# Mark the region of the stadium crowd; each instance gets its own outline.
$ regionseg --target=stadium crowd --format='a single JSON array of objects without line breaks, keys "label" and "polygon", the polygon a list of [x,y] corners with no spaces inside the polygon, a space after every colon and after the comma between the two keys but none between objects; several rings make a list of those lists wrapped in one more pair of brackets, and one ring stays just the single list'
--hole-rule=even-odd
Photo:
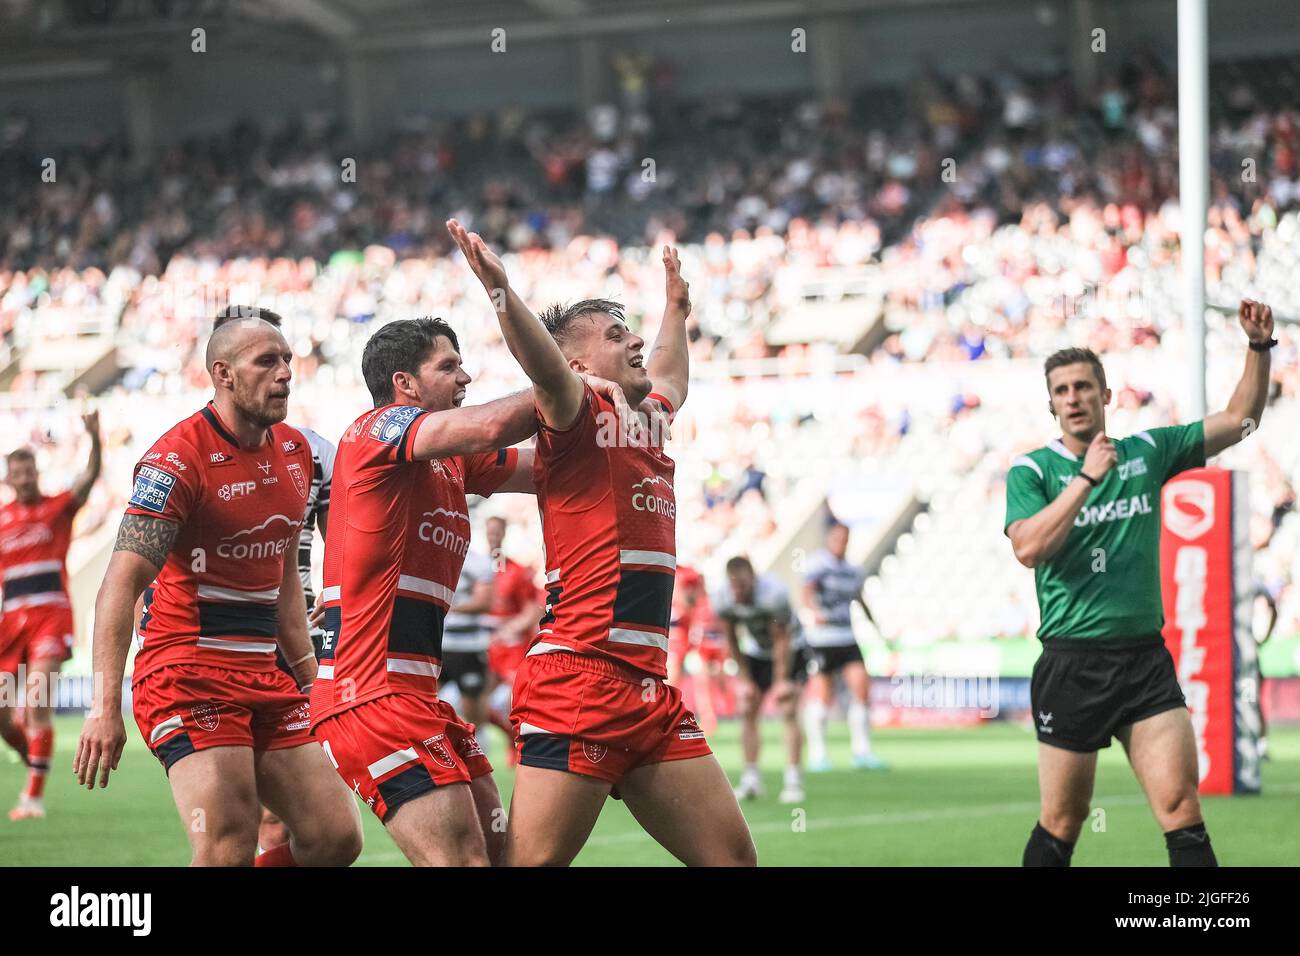
[{"label": "stadium crowd", "polygon": [[[442,314],[459,330],[477,401],[519,385],[519,372],[483,313],[465,265],[450,255],[442,220],[453,214],[511,253],[510,269],[525,300],[535,305],[599,295],[623,299],[648,339],[662,307],[662,272],[652,251],[670,238],[682,245],[683,270],[693,285],[692,360],[702,394],[675,427],[683,555],[725,557],[771,538],[782,521],[781,503],[808,471],[789,449],[822,442],[846,460],[894,454],[916,431],[971,422],[956,465],[983,482],[992,508],[1016,441],[1040,439],[1047,423],[1030,411],[1010,436],[977,389],[959,388],[931,415],[929,381],[886,399],[855,397],[882,366],[1039,359],[1057,347],[1087,344],[1105,357],[1141,349],[1176,356],[1182,342],[1177,297],[1178,228],[1174,92],[1168,71],[1142,53],[1082,102],[1064,77],[918,75],[901,95],[828,102],[714,100],[665,108],[668,84],[657,80],[588,115],[524,115],[416,120],[370,149],[357,148],[339,127],[320,116],[261,128],[243,124],[221,139],[176,146],[147,168],[131,163],[121,142],[93,142],[59,155],[59,180],[35,190],[23,186],[40,138],[38,125],[11,116],[0,151],[0,336],[6,346],[57,348],[96,314],[113,329],[126,375],[104,395],[106,475],[82,516],[79,532],[99,526],[120,509],[136,453],[206,389],[201,347],[215,311],[230,302],[256,302],[281,312],[297,355],[293,421],[334,436],[367,401],[358,375],[360,348],[377,323],[411,315]],[[1300,315],[1300,293],[1292,282],[1300,223],[1300,114],[1230,66],[1216,72],[1207,280],[1210,301],[1230,305],[1247,292],[1272,303],[1279,315]],[[796,316],[805,286],[824,274],[875,267],[888,335],[856,371],[831,372],[825,343],[772,345],[767,331],[784,316]],[[1293,521],[1279,542],[1276,533],[1294,506],[1294,475],[1259,447],[1251,471],[1267,485],[1253,531],[1263,582],[1285,612],[1278,628],[1300,631]],[[37,447],[49,485],[65,485],[81,461],[75,411],[48,411],[48,379],[23,371],[0,406],[6,434]],[[1116,381],[1117,420],[1176,421],[1174,388]],[[1275,393],[1290,402],[1300,397],[1296,333],[1285,330],[1274,364]],[[345,157],[357,158],[355,183],[339,172]]]}]

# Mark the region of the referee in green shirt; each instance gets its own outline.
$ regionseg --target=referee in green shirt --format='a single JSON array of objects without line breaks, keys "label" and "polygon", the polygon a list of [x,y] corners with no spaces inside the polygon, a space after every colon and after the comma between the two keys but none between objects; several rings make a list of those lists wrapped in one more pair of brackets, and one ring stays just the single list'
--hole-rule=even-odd
[{"label": "referee in green shirt", "polygon": [[1063,436],[1013,462],[1007,476],[1006,532],[1019,562],[1034,570],[1044,648],[1031,677],[1031,702],[1039,743],[1040,816],[1023,853],[1025,866],[1067,866],[1090,808],[1098,750],[1119,739],[1164,833],[1171,866],[1217,866],[1201,814],[1195,737],[1171,657],[1160,635],[1163,624],[1159,571],[1160,491],[1167,480],[1239,442],[1258,426],[1267,399],[1273,326],[1270,307],[1243,299],[1238,316],[1249,341],[1245,369],[1226,410],[1189,425],[1152,429],[1115,441],[1105,435],[1105,407],[1112,399],[1099,358],[1088,349],[1067,349],[1053,354],[1044,365],[1051,412],[1060,422]]}]

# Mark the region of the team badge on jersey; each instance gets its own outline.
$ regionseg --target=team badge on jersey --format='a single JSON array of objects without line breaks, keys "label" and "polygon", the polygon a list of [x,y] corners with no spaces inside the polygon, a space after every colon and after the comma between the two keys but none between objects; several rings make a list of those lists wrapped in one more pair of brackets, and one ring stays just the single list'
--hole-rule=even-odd
[{"label": "team badge on jersey", "polygon": [[215,730],[220,722],[220,715],[215,703],[207,702],[194,706],[190,711],[195,722],[202,730],[210,732]]},{"label": "team badge on jersey", "polygon": [[423,741],[424,746],[434,760],[440,765],[449,769],[454,769],[456,765],[455,759],[447,748],[445,734],[439,734]]},{"label": "team badge on jersey", "polygon": [[297,463],[287,463],[287,469],[289,474],[300,497],[305,499],[307,494],[307,486],[304,474],[301,466]]},{"label": "team badge on jersey", "polygon": [[176,476],[151,466],[142,465],[137,474],[133,492],[128,504],[162,514],[177,480]]},{"label": "team badge on jersey", "polygon": [[592,764],[599,763],[608,753],[608,746],[599,743],[583,742],[583,753]]},{"label": "team badge on jersey", "polygon": [[370,429],[370,436],[379,441],[393,445],[400,444],[408,427],[423,410],[416,406],[396,406],[387,409],[376,418]]}]

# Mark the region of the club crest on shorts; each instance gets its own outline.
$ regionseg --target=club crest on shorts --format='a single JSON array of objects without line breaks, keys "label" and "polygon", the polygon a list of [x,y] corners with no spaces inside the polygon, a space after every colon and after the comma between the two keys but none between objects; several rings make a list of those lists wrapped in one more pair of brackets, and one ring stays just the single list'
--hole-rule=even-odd
[{"label": "club crest on shorts", "polygon": [[295,462],[286,464],[287,470],[300,497],[305,499],[307,495],[307,486],[304,474],[300,464]]},{"label": "club crest on shorts", "polygon": [[197,725],[203,730],[209,732],[213,731],[219,726],[220,716],[217,707],[214,702],[206,702],[195,706],[191,710],[192,717]]},{"label": "club crest on shorts", "polygon": [[608,747],[602,744],[589,742],[583,742],[583,753],[589,761],[594,764],[599,762],[608,754]]},{"label": "club crest on shorts", "polygon": [[452,754],[448,749],[445,734],[438,734],[424,740],[423,744],[434,761],[445,768],[452,769],[456,768],[456,762]]},{"label": "club crest on shorts", "polygon": [[466,759],[479,756],[486,756],[476,735],[470,734],[461,739],[457,746],[457,750],[461,757]]},{"label": "club crest on shorts", "polygon": [[679,740],[703,739],[704,735],[697,722],[696,718],[692,714],[687,714],[679,724]]}]

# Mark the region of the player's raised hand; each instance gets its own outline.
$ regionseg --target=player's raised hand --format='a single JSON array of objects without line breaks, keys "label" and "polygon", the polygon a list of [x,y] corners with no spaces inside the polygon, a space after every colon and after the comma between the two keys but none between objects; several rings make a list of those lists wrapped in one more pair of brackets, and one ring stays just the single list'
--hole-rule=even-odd
[{"label": "player's raised hand", "polygon": [[107,788],[110,771],[117,769],[126,741],[126,732],[120,709],[113,707],[109,712],[87,718],[75,753],[73,769],[79,783],[93,790],[97,777],[101,788]]},{"label": "player's raised hand", "polygon": [[1273,337],[1274,323],[1271,307],[1255,300],[1243,299],[1239,306],[1239,318],[1243,329],[1251,342],[1266,342]]},{"label": "player's raised hand", "polygon": [[663,261],[665,269],[665,282],[666,302],[669,309],[680,310],[683,317],[688,316],[692,308],[689,291],[689,284],[682,277],[680,271],[680,260],[677,250],[673,247],[665,245],[663,249]]},{"label": "player's raised hand", "polygon": [[508,275],[500,259],[487,245],[477,233],[468,233],[457,220],[451,219],[446,222],[446,227],[473,271],[493,299],[499,311],[503,311],[505,306],[504,294],[498,303],[497,291],[507,289],[509,285]]},{"label": "player's raised hand", "polygon": [[1091,441],[1086,451],[1082,470],[1090,477],[1099,481],[1117,462],[1117,451],[1113,443],[1103,432],[1099,432]]},{"label": "player's raised hand", "polygon": [[99,414],[98,410],[94,410],[82,416],[83,425],[88,433],[92,435],[98,435],[100,431]]}]

